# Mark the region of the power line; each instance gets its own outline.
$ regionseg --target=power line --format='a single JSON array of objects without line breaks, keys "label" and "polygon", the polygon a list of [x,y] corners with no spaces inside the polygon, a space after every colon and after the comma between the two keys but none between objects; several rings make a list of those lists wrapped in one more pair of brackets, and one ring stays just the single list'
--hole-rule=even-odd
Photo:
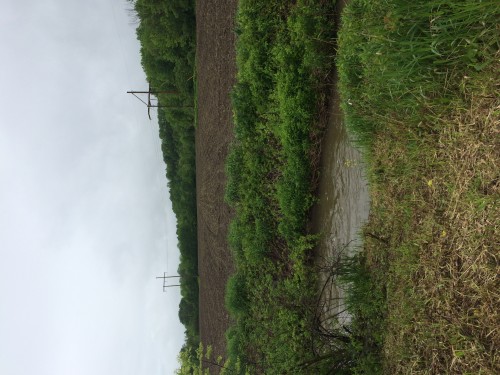
[{"label": "power line", "polygon": [[108,2],[111,8],[112,15],[115,32],[116,35],[119,42],[119,48],[122,59],[122,62],[124,66],[127,76],[127,77],[131,77],[131,76],[127,61],[128,61],[125,57],[124,49],[124,45],[122,37],[119,31],[118,30],[118,23],[117,23],[115,7],[113,3],[113,0],[109,0]]}]

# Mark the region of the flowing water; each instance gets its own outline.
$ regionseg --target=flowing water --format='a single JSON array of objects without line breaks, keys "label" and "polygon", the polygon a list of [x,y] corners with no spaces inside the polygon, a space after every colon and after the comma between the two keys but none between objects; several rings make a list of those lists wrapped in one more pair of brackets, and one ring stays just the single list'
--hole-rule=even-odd
[{"label": "flowing water", "polygon": [[344,309],[344,292],[336,281],[335,273],[336,265],[340,259],[355,253],[361,244],[359,234],[362,226],[368,217],[370,204],[368,190],[361,153],[356,148],[347,133],[339,105],[338,95],[334,93],[330,103],[330,113],[328,125],[322,144],[322,154],[320,176],[318,191],[318,201],[312,212],[312,225],[315,232],[321,234],[317,251],[316,264],[320,271],[320,287],[321,295],[320,306],[322,327],[332,328],[338,324],[345,325],[350,319],[349,314]]}]

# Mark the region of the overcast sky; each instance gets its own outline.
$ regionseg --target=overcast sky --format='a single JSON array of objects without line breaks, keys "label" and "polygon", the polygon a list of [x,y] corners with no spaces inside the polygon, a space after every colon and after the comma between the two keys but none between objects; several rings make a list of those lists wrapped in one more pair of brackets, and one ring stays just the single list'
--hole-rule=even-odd
[{"label": "overcast sky", "polygon": [[177,320],[179,293],[173,287],[163,294],[161,281],[154,278],[164,273],[176,274],[178,254],[174,219],[166,185],[165,167],[161,157],[157,122],[148,120],[145,106],[125,91],[147,87],[140,63],[139,46],[135,36],[135,28],[124,0],[5,0],[0,15],[0,375],[141,375],[172,374],[177,365],[176,357],[184,340],[183,328]]}]

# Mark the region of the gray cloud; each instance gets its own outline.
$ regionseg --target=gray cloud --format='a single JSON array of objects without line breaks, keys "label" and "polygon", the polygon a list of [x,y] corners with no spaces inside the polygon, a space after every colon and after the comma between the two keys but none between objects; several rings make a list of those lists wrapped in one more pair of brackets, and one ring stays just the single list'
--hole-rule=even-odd
[{"label": "gray cloud", "polygon": [[178,291],[161,292],[161,284],[153,278],[164,271],[175,272],[178,264],[174,220],[170,205],[159,147],[157,124],[149,122],[141,104],[125,94],[126,89],[147,86],[140,65],[139,48],[125,11],[126,2],[30,1],[8,1],[0,16],[0,35],[2,66],[0,101],[0,250],[3,259],[0,265],[0,332],[0,373],[12,375],[29,374],[170,374],[177,365],[175,359],[183,340],[183,329],[177,319]]}]

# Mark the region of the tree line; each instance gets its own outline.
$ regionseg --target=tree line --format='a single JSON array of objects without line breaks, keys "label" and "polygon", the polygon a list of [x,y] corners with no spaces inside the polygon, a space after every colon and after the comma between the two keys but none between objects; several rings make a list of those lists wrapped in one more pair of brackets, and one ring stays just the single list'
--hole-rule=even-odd
[{"label": "tree line", "polygon": [[179,319],[185,327],[185,343],[182,351],[194,353],[199,345],[197,228],[194,135],[195,127],[194,107],[195,31],[195,18],[194,1],[176,0],[163,1],[153,0],[136,0],[131,2],[139,23],[136,32],[141,45],[141,62],[151,87],[159,91],[173,91],[173,94],[158,94],[159,108],[158,112],[159,134],[172,206],[177,219],[177,232],[180,261],[178,272],[180,276],[181,301],[179,307]]}]

